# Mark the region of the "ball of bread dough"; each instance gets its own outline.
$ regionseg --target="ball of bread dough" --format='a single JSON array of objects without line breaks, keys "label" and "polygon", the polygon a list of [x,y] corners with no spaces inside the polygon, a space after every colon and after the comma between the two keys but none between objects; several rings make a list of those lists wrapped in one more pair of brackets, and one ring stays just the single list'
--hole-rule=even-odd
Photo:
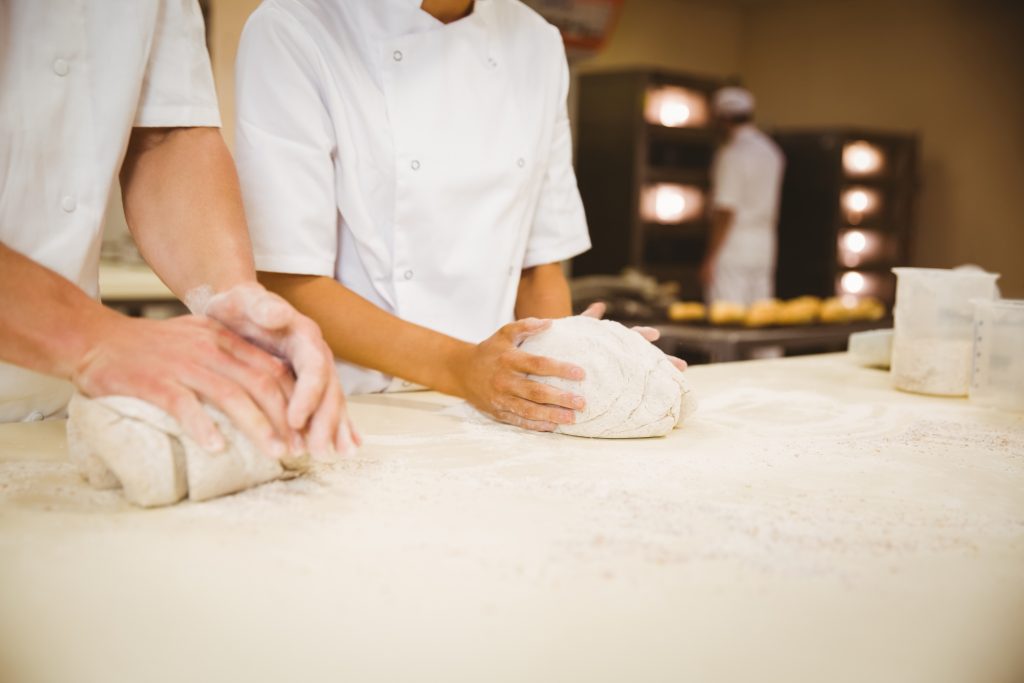
[{"label": "ball of bread dough", "polygon": [[187,436],[173,417],[148,402],[128,396],[111,396],[93,399],[75,393],[68,407],[69,417],[67,425],[69,456],[90,484],[98,488],[122,487],[126,498],[134,504],[146,507],[174,504],[187,496],[195,502],[236,492],[282,477],[288,472],[302,472],[308,465],[308,457],[293,458],[277,461],[259,452],[226,416],[210,406],[203,406],[219,429],[227,445],[223,451],[215,453],[207,451]]},{"label": "ball of bread dough", "polygon": [[557,426],[556,432],[578,436],[604,438],[632,438],[662,436],[668,433],[696,409],[696,400],[683,375],[660,350],[637,333],[616,322],[576,316],[553,321],[550,328],[525,340],[520,348],[528,353],[578,365],[587,373],[582,382],[550,377],[530,377],[536,381],[582,395],[586,401],[586,407],[577,413],[574,424]]},{"label": "ball of bread dough", "polygon": [[859,299],[853,309],[852,313],[854,320],[879,320],[885,316],[886,312],[885,304],[875,297],[867,296]]},{"label": "ball of bread dough", "polygon": [[825,300],[822,305],[820,316],[821,321],[825,323],[838,324],[850,322],[853,318],[854,305],[846,303],[841,299],[837,297],[833,297]]},{"label": "ball of bread dough", "polygon": [[688,322],[704,320],[707,316],[707,311],[705,305],[699,302],[693,302],[675,301],[669,307],[667,313],[670,320],[678,322]]},{"label": "ball of bread dough", "polygon": [[750,306],[747,311],[744,320],[744,324],[748,327],[763,327],[773,325],[777,323],[781,309],[781,302],[775,298],[757,301]]},{"label": "ball of bread dough", "polygon": [[806,325],[815,323],[819,318],[821,306],[821,299],[811,296],[803,296],[782,303],[780,309],[777,322],[781,325]]},{"label": "ball of bread dough", "polygon": [[711,304],[709,311],[709,319],[711,323],[718,325],[743,324],[746,316],[746,309],[743,305],[732,302],[720,301],[716,301]]}]

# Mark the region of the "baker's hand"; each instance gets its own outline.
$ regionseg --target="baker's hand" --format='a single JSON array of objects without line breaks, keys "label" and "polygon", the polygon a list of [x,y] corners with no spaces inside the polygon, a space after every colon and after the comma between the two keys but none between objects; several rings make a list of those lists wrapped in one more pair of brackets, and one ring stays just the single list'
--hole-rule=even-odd
[{"label": "baker's hand", "polygon": [[324,457],[336,452],[343,455],[352,452],[361,440],[348,419],[344,395],[335,371],[333,355],[315,322],[300,313],[281,297],[268,291],[256,282],[242,284],[207,298],[200,293],[189,298],[187,302],[192,310],[218,321],[247,340],[287,362],[297,378],[287,407],[287,425],[296,432],[294,450],[302,446],[300,432],[305,434],[305,446],[311,454]]},{"label": "baker's hand", "polygon": [[287,424],[287,397],[294,393],[295,382],[290,371],[282,361],[249,343],[217,322],[204,317],[188,316],[159,321],[112,315],[99,325],[86,351],[76,363],[70,379],[82,393],[91,397],[122,395],[137,397],[154,404],[176,418],[186,433],[208,450],[219,451],[225,447],[224,439],[201,404],[205,402],[221,409],[264,454],[277,458],[288,455],[287,439],[295,433]]},{"label": "baker's hand", "polygon": [[582,410],[586,404],[581,396],[528,379],[527,375],[556,377],[578,381],[584,378],[584,370],[578,366],[523,352],[517,347],[527,338],[548,328],[552,321],[529,318],[505,325],[497,333],[474,347],[467,362],[455,372],[461,381],[462,395],[475,407],[503,422],[538,431],[553,431],[559,424],[572,424],[575,418],[574,410]]},{"label": "baker's hand", "polygon": [[[653,343],[660,338],[660,332],[655,328],[643,326],[634,326],[631,329],[639,334],[649,342]],[[606,305],[602,302],[594,302],[580,315],[597,319],[601,319],[606,311]],[[666,355],[669,361],[678,369],[683,372],[687,367],[687,362],[681,359],[673,356]]]}]

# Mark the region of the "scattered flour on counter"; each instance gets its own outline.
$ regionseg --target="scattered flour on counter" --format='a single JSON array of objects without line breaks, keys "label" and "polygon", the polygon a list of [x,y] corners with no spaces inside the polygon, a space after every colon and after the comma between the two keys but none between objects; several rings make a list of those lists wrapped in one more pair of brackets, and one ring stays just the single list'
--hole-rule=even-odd
[{"label": "scattered flour on counter", "polygon": [[1024,482],[1024,421],[983,421],[982,413],[900,398],[899,405],[878,405],[872,400],[841,400],[811,391],[780,391],[738,386],[706,395],[703,411],[685,426],[703,435],[699,446],[680,432],[658,441],[594,441],[530,432],[491,421],[463,403],[445,409],[451,430],[368,435],[359,454],[333,465],[316,465],[305,478],[276,482],[200,504],[189,503],[149,512],[132,509],[116,492],[91,490],[66,462],[0,462],[0,501],[21,508],[72,513],[110,536],[125,528],[184,537],[200,531],[262,543],[282,563],[308,564],[311,571],[329,571],[332,562],[360,563],[372,583],[375,567],[403,563],[418,567],[441,567],[462,577],[491,577],[528,584],[568,586],[587,577],[631,583],[650,579],[649,570],[685,571],[688,566],[741,567],[763,573],[854,583],[882,565],[897,571],[926,557],[971,557],[978,552],[1013,551],[1024,546],[1024,511],[1009,498],[985,498],[976,478],[957,476],[970,471],[1009,484]]},{"label": "scattered flour on counter", "polygon": [[972,368],[973,343],[969,340],[923,339],[905,339],[897,333],[894,341],[891,370],[894,384],[899,389],[916,393],[947,396],[963,396],[968,393]]},{"label": "scattered flour on counter", "polygon": [[120,491],[95,489],[86,484],[75,465],[67,461],[61,462],[28,460],[0,463],[0,503],[19,503],[33,508],[98,511],[131,509],[124,499]]},{"label": "scattered flour on counter", "polygon": [[849,402],[837,397],[814,392],[791,390],[772,390],[740,386],[733,389],[723,390],[703,398],[699,420],[692,425],[707,425],[720,430],[728,430],[738,449],[755,447],[758,437],[783,437],[790,436],[806,439],[833,440],[838,435],[872,435],[897,427],[902,419],[897,413],[867,402]]}]

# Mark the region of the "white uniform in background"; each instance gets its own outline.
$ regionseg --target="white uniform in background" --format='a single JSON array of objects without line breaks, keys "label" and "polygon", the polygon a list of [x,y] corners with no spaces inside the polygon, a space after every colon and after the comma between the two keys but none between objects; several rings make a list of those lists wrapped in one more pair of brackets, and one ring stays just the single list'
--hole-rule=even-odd
[{"label": "white uniform in background", "polygon": [[714,267],[709,299],[713,301],[727,301],[746,304],[773,296],[776,255],[776,225],[784,166],[784,156],[773,140],[749,122],[738,127],[731,138],[716,154],[712,169],[712,200],[714,208],[732,211],[734,218]]},{"label": "white uniform in background", "polygon": [[[559,32],[517,0],[476,0],[471,16],[446,25],[420,9],[420,0],[266,0],[252,15],[243,33],[236,69],[237,122],[236,154],[257,265],[259,270],[329,276],[383,309],[407,320],[470,342],[480,342],[512,319],[521,269],[568,259],[588,249],[590,242],[572,164],[571,136],[566,107],[569,73]],[[341,383],[350,394],[400,388],[389,376],[340,362]]]},{"label": "white uniform in background", "polygon": [[[103,0],[4,0],[0,9],[0,185],[0,242],[71,280],[91,296],[98,296],[98,268],[104,211],[133,127],[220,126],[220,121],[201,13],[196,0],[133,0],[128,4]],[[70,383],[0,362],[0,422],[41,419],[61,410],[72,392]]]}]

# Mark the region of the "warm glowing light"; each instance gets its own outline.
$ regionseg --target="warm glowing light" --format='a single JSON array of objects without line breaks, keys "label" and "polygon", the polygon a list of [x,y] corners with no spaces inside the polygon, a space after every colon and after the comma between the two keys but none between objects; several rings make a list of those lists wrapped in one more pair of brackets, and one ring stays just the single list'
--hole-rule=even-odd
[{"label": "warm glowing light", "polygon": [[850,210],[863,213],[870,205],[870,200],[866,192],[859,190],[853,190],[847,197],[847,206]]},{"label": "warm glowing light", "polygon": [[858,230],[853,230],[846,233],[843,240],[845,248],[849,251],[855,254],[862,254],[865,250],[867,246],[867,238],[864,233]]},{"label": "warm glowing light", "polygon": [[660,221],[668,223],[680,221],[684,215],[686,207],[686,200],[679,188],[672,186],[662,186],[656,189],[655,202],[655,210],[656,216]]},{"label": "warm glowing light", "polygon": [[885,259],[890,250],[888,240],[879,230],[848,229],[840,233],[837,245],[837,255],[841,264],[847,268],[855,269],[866,263],[876,262],[880,259]]},{"label": "warm glowing light", "polygon": [[844,191],[841,200],[848,222],[855,225],[860,223],[864,216],[876,212],[880,203],[880,196],[877,190],[864,187],[854,187]]},{"label": "warm glowing light", "polygon": [[848,271],[842,275],[840,282],[841,287],[844,292],[850,294],[859,294],[864,291],[866,283],[864,276],[860,273],[856,271]]},{"label": "warm glowing light", "polygon": [[646,95],[645,110],[645,118],[649,123],[669,127],[698,127],[706,125],[708,121],[708,108],[706,95],[698,91],[676,86],[661,86],[649,90]]},{"label": "warm glowing light", "polygon": [[884,157],[882,151],[876,146],[862,140],[849,143],[844,146],[842,159],[844,168],[849,175],[869,175],[879,172],[884,164]]},{"label": "warm glowing light", "polygon": [[660,183],[644,187],[641,199],[641,213],[644,220],[664,224],[675,224],[699,218],[703,212],[704,198],[703,192],[699,187],[672,183]]},{"label": "warm glowing light", "polygon": [[659,118],[662,125],[669,127],[679,127],[684,125],[690,117],[690,108],[685,103],[673,101],[664,101],[660,107]]}]

